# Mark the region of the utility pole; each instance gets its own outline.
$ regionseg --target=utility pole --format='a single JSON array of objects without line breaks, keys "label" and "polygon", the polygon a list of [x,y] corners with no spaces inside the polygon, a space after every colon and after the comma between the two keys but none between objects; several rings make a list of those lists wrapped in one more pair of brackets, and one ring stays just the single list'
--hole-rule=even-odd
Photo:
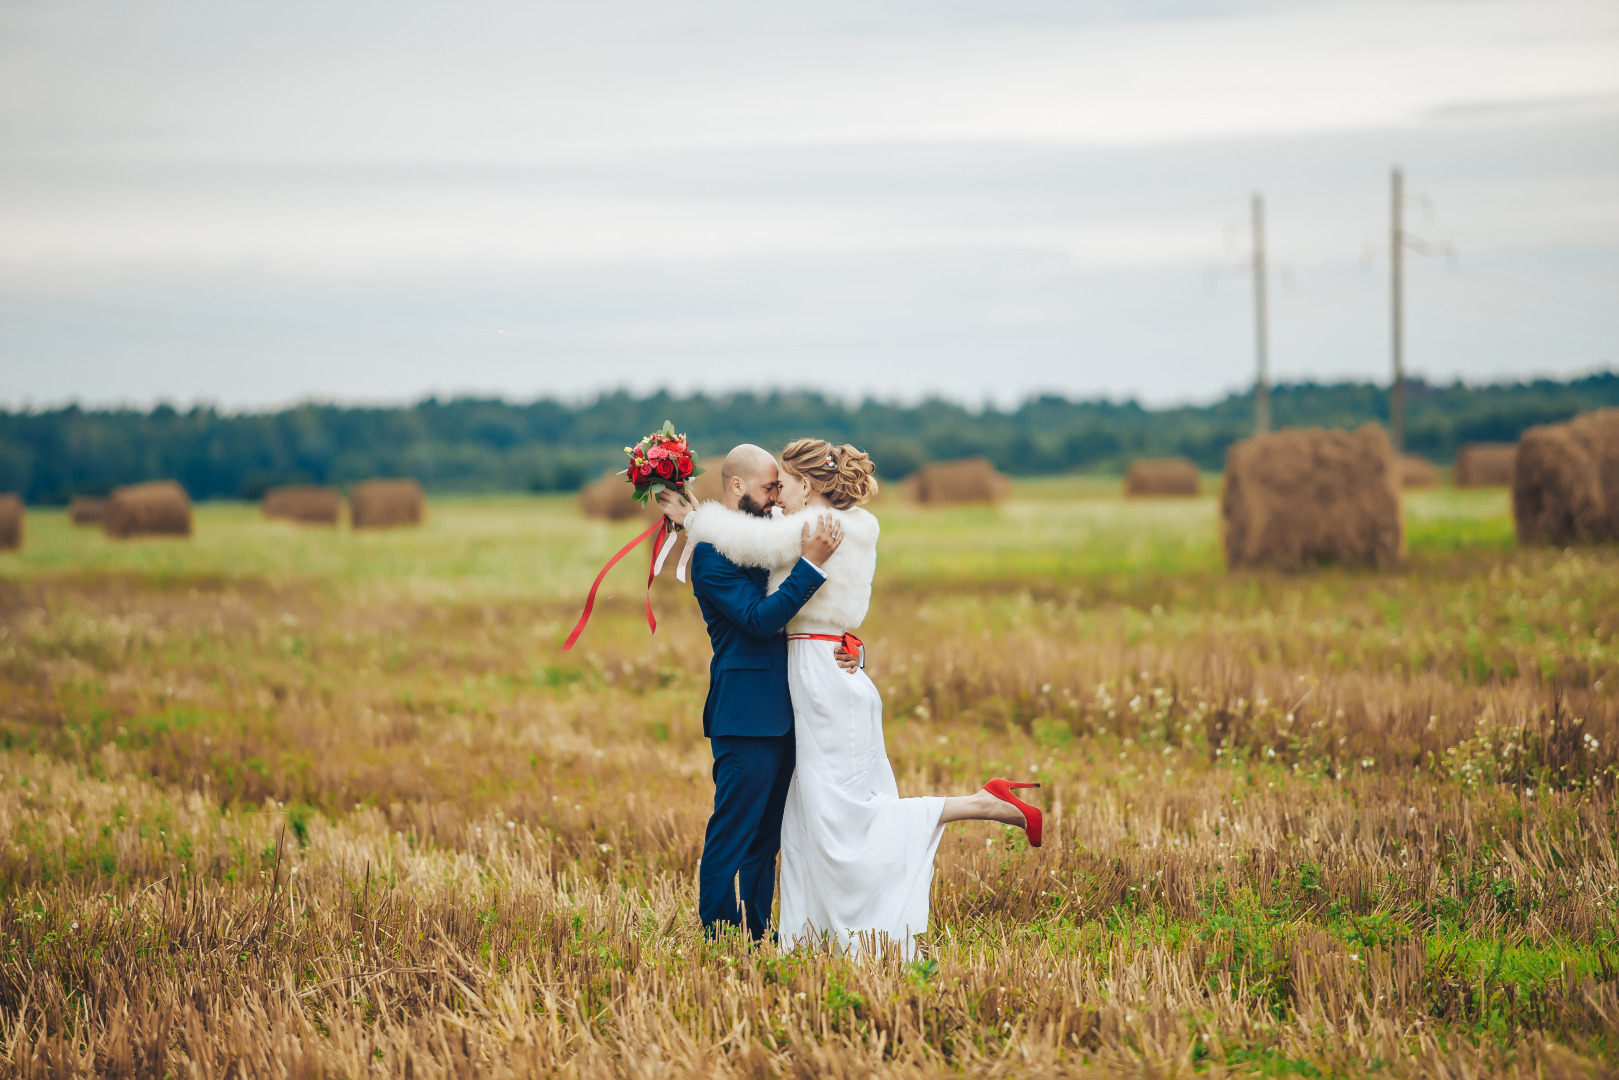
[{"label": "utility pole", "polygon": [[1264,212],[1262,196],[1257,192],[1252,195],[1252,269],[1255,321],[1255,343],[1257,367],[1255,390],[1255,430],[1258,435],[1271,430],[1270,400],[1268,373],[1268,341]]},{"label": "utility pole", "polygon": [[1404,451],[1406,430],[1406,387],[1404,345],[1404,302],[1403,297],[1404,255],[1408,251],[1421,255],[1443,254],[1455,265],[1456,249],[1447,241],[1428,241],[1412,235],[1404,229],[1404,187],[1402,170],[1396,166],[1391,171],[1391,215],[1389,251],[1391,262],[1391,342],[1392,376],[1389,398],[1390,437],[1396,453]]},{"label": "utility pole", "polygon": [[1403,349],[1403,255],[1406,242],[1403,227],[1403,174],[1397,166],[1391,173],[1391,324],[1392,380],[1389,401],[1390,434],[1396,454],[1403,452],[1405,428],[1405,383]]}]

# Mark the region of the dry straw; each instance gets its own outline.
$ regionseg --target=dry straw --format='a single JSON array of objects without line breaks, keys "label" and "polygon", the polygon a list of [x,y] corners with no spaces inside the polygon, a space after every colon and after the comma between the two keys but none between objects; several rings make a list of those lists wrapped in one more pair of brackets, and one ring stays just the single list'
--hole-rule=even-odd
[{"label": "dry straw", "polygon": [[650,502],[644,506],[632,498],[633,489],[620,471],[608,471],[599,479],[581,488],[579,494],[580,511],[587,517],[616,521],[630,519],[644,514],[650,516],[656,509],[656,503]]},{"label": "dry straw", "polygon": [[341,492],[333,486],[299,485],[270,488],[261,500],[261,509],[266,518],[286,520],[299,523],[335,525],[339,522],[343,500]]},{"label": "dry straw", "polygon": [[1223,536],[1228,566],[1234,568],[1270,565],[1290,569],[1319,564],[1382,565],[1403,559],[1405,544],[1397,459],[1381,426],[1367,425],[1354,432],[1316,429],[1289,429],[1240,441],[1228,449],[1222,497]]},{"label": "dry straw", "polygon": [[107,502],[106,498],[88,497],[75,497],[69,503],[67,514],[70,523],[75,526],[98,526],[102,524],[105,515]]},{"label": "dry straw", "polygon": [[415,479],[371,479],[355,485],[350,494],[351,525],[356,529],[420,525],[425,517],[425,496],[421,485]]},{"label": "dry straw", "polygon": [[959,460],[932,463],[920,469],[908,479],[905,486],[917,501],[926,505],[941,505],[997,502],[1010,495],[1012,484],[1010,478],[998,472],[985,457],[977,456]]},{"label": "dry straw", "polygon": [[1607,409],[1580,415],[1567,422],[1530,428],[1520,440],[1513,486],[1513,507],[1519,543],[1559,545],[1619,540],[1619,409]]},{"label": "dry straw", "polygon": [[1126,497],[1180,496],[1196,496],[1201,494],[1201,476],[1196,466],[1186,458],[1175,458],[1138,460],[1127,468],[1124,480],[1124,493]]},{"label": "dry straw", "polygon": [[186,491],[177,482],[159,481],[116,488],[108,501],[103,521],[104,532],[110,537],[125,538],[148,535],[190,536],[192,531],[192,506]]},{"label": "dry straw", "polygon": [[1510,486],[1513,481],[1513,470],[1517,447],[1508,443],[1469,443],[1463,445],[1457,454],[1453,471],[1453,482],[1458,487]]},{"label": "dry straw", "polygon": [[1427,458],[1413,454],[1403,454],[1399,461],[1401,487],[1407,489],[1437,488],[1441,485],[1442,474],[1439,466]]},{"label": "dry straw", "polygon": [[23,543],[25,513],[23,503],[17,495],[10,493],[0,493],[0,551],[20,549]]}]

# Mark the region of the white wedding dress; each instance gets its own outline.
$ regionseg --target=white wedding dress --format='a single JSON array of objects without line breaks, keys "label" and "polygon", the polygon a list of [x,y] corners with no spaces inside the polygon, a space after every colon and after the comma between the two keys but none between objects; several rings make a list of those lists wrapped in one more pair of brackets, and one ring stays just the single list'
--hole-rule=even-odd
[{"label": "white wedding dress", "polygon": [[822,942],[845,951],[890,941],[908,958],[914,954],[914,936],[927,928],[934,857],[943,833],[943,797],[901,798],[883,741],[881,696],[866,672],[846,673],[835,664],[833,642],[791,639],[791,634],[842,634],[860,627],[869,605],[879,529],[877,518],[861,508],[840,511],[817,508],[761,520],[709,501],[687,516],[688,544],[708,541],[735,564],[768,569],[773,593],[799,559],[803,525],[826,513],[841,520],[845,538],[823,568],[828,578],[788,626],[789,681],[795,721],[796,763],[782,823],[779,933],[784,947]]}]

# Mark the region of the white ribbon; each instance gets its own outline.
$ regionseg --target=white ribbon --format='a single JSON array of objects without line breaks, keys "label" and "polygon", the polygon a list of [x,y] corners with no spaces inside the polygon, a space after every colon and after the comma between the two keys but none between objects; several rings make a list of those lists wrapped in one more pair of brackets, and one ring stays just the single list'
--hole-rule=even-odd
[{"label": "white ribbon", "polygon": [[676,575],[676,580],[684,584],[687,580],[688,568],[691,560],[695,545],[688,539],[677,564]]},{"label": "white ribbon", "polygon": [[655,578],[661,571],[670,552],[677,541],[679,534],[676,530],[671,530],[656,557],[653,568],[652,574]]}]

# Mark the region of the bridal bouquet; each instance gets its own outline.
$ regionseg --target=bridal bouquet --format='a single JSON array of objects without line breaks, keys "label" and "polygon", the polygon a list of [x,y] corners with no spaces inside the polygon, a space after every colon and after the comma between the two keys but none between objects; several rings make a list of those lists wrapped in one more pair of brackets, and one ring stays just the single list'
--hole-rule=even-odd
[{"label": "bridal bouquet", "polygon": [[625,471],[626,478],[634,487],[632,498],[644,504],[666,489],[685,495],[687,482],[705,471],[697,465],[698,456],[690,447],[686,435],[675,431],[672,422],[666,421],[663,428],[645,436],[634,447],[625,447],[624,451],[630,458],[630,465]]},{"label": "bridal bouquet", "polygon": [[[672,423],[667,420],[661,429],[645,436],[636,445],[623,448],[631,463],[623,473],[634,488],[632,497],[643,505],[665,490],[685,495],[688,481],[704,472],[697,464],[698,455],[691,450],[686,435],[676,432]],[[571,650],[590,618],[598,590],[608,571],[645,539],[654,536],[647,583],[646,613],[650,630],[655,633],[657,626],[652,610],[650,592],[652,582],[662,567],[675,541],[674,531],[681,527],[660,514],[656,522],[618,551],[599,572],[587,596],[583,613],[562,647],[564,651]]]}]

